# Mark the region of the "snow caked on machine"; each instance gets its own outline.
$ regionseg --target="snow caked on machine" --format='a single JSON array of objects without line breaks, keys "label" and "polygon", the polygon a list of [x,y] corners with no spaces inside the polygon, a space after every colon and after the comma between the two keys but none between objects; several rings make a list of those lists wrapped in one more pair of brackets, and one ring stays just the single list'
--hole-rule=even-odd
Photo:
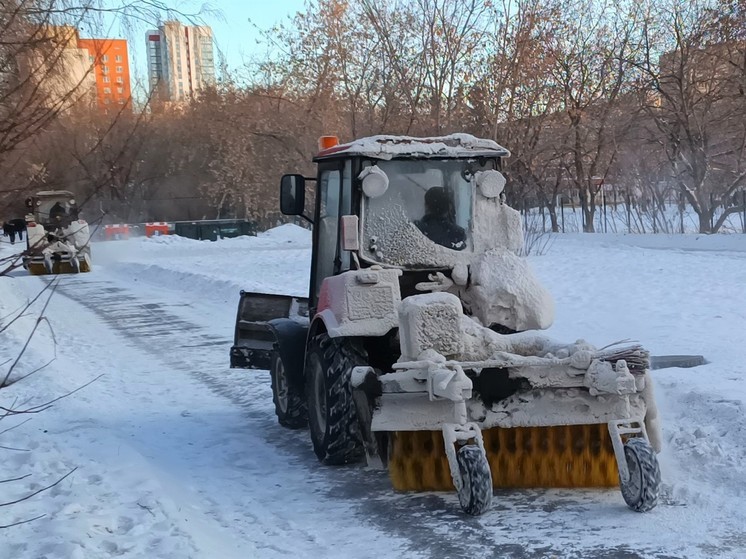
[{"label": "snow caked on machine", "polygon": [[[554,303],[521,256],[523,237],[520,214],[506,204],[501,162],[510,152],[494,142],[463,134],[429,138],[378,136],[339,145],[334,137],[321,137],[317,178],[286,174],[281,181],[282,213],[304,217],[314,224],[309,298],[242,292],[237,316],[235,345],[231,348],[231,366],[270,369],[275,410],[280,424],[290,428],[309,427],[315,454],[327,465],[367,460],[369,465],[387,468],[395,490],[456,490],[463,511],[476,515],[490,508],[494,487],[619,487],[629,508],[644,512],[656,506],[661,478],[657,458],[661,440],[645,350],[635,345],[597,348],[584,341],[562,344],[535,333],[553,323]],[[306,181],[316,181],[313,216],[305,215]]]},{"label": "snow caked on machine", "polygon": [[23,262],[24,267],[34,275],[87,272],[91,271],[90,231],[87,222],[81,218],[73,195],[70,191],[57,190],[53,191],[41,191],[25,200],[29,212],[26,216],[27,238],[27,250]]}]

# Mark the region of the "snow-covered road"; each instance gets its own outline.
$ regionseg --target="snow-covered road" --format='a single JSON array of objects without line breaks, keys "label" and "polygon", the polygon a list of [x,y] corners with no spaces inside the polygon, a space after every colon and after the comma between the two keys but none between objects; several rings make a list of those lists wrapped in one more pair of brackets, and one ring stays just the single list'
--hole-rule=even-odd
[{"label": "snow-covered road", "polygon": [[[94,558],[119,556],[132,558],[335,557],[746,557],[746,514],[741,507],[746,479],[746,384],[742,328],[746,318],[746,254],[737,250],[700,252],[640,248],[608,239],[558,239],[547,255],[532,260],[541,278],[557,299],[558,317],[550,335],[569,341],[581,336],[598,345],[633,336],[658,353],[703,353],[713,363],[696,369],[655,371],[664,431],[664,495],[659,507],[646,515],[629,512],[617,491],[498,491],[491,511],[478,519],[461,516],[454,494],[394,494],[385,475],[359,467],[322,467],[314,458],[306,432],[290,432],[275,424],[267,374],[226,368],[239,287],[300,291],[304,288],[308,251],[308,234],[287,228],[264,237],[208,243],[169,239],[95,245],[96,266],[92,274],[64,277],[47,311],[57,345],[57,359],[45,369],[0,393],[0,403],[50,400],[102,375],[97,381],[17,428],[0,434],[0,445],[26,450],[1,450],[0,479],[32,474],[21,481],[0,485],[0,501],[10,500],[51,483],[75,467],[76,471],[58,486],[16,506],[0,508],[0,525],[44,514],[38,521],[3,530],[0,557]],[[45,284],[21,272],[0,280],[0,318],[5,317]],[[51,334],[42,327],[22,365],[28,371],[52,357]],[[0,363],[10,356],[34,321],[29,315],[0,337]],[[4,419],[0,432],[14,424]]]}]

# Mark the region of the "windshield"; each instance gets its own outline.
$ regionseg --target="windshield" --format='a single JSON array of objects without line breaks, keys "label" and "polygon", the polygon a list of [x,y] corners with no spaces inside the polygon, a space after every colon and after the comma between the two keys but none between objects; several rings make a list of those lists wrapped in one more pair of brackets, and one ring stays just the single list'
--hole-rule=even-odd
[{"label": "windshield", "polygon": [[55,196],[57,197],[42,197],[37,200],[37,205],[35,211],[37,218],[42,222],[52,221],[58,217],[69,217],[73,219],[77,219],[77,209],[74,203],[70,203],[74,200],[70,197]]},{"label": "windshield", "polygon": [[450,261],[460,252],[471,252],[473,244],[471,236],[474,199],[474,189],[471,178],[476,171],[496,168],[493,160],[426,160],[411,160],[366,161],[363,168],[377,166],[388,178],[388,187],[383,194],[372,198],[366,196],[364,201],[363,256],[372,261],[412,269],[419,269],[450,265]]}]

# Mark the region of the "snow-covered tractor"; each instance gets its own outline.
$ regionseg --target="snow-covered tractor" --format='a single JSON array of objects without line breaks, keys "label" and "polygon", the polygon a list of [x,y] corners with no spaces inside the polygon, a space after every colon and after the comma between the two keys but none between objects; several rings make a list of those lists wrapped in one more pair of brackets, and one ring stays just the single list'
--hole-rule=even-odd
[{"label": "snow-covered tractor", "polygon": [[25,200],[28,211],[26,217],[27,239],[27,250],[23,262],[24,267],[33,275],[88,272],[91,270],[90,232],[87,222],[80,218],[78,209],[73,193],[63,190],[41,191]]},{"label": "snow-covered tractor", "polygon": [[[567,345],[535,333],[553,323],[554,303],[521,256],[523,237],[520,215],[505,203],[501,162],[510,152],[493,141],[458,134],[431,138],[377,136],[339,145],[333,137],[322,137],[316,179],[286,174],[281,180],[281,209],[284,214],[302,216],[314,224],[309,298],[241,292],[230,366],[269,369],[275,410],[280,424],[291,429],[309,426],[315,454],[326,464],[352,463],[367,458],[368,465],[387,468],[395,490],[456,490],[464,512],[479,515],[490,507],[494,487],[620,487],[625,501],[636,512],[655,507],[661,479],[657,459],[660,437],[646,350],[638,346],[596,348],[581,340]],[[306,181],[316,181],[313,216],[306,216]]]}]

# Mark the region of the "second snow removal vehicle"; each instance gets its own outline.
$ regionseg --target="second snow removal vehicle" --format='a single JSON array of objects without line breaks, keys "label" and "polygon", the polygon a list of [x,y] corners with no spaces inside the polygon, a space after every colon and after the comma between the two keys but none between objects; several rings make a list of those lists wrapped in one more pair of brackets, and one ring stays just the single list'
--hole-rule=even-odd
[{"label": "second snow removal vehicle", "polygon": [[79,212],[72,192],[57,189],[56,191],[42,191],[26,199],[26,205],[29,209],[26,219],[27,233],[27,254],[24,258],[24,266],[33,275],[88,272],[91,270],[90,232],[87,222],[79,217]]},{"label": "second snow removal vehicle", "polygon": [[[519,253],[524,245],[520,214],[505,203],[501,162],[510,152],[494,142],[463,134],[429,138],[378,136],[339,145],[334,137],[322,137],[316,179],[286,174],[281,180],[281,209],[284,214],[302,216],[314,224],[309,298],[241,292],[231,366],[270,370],[274,404],[279,423],[290,428],[309,427],[315,454],[327,465],[367,460],[369,465],[387,468],[396,490],[456,490],[463,511],[476,515],[490,508],[494,487],[609,487],[619,484],[625,503],[638,512],[655,507],[661,479],[656,454],[660,447],[660,433],[648,368],[649,354],[638,346],[596,348],[581,340],[567,345],[535,333],[553,323],[554,303]],[[305,216],[305,184],[315,180],[314,216]]]}]

